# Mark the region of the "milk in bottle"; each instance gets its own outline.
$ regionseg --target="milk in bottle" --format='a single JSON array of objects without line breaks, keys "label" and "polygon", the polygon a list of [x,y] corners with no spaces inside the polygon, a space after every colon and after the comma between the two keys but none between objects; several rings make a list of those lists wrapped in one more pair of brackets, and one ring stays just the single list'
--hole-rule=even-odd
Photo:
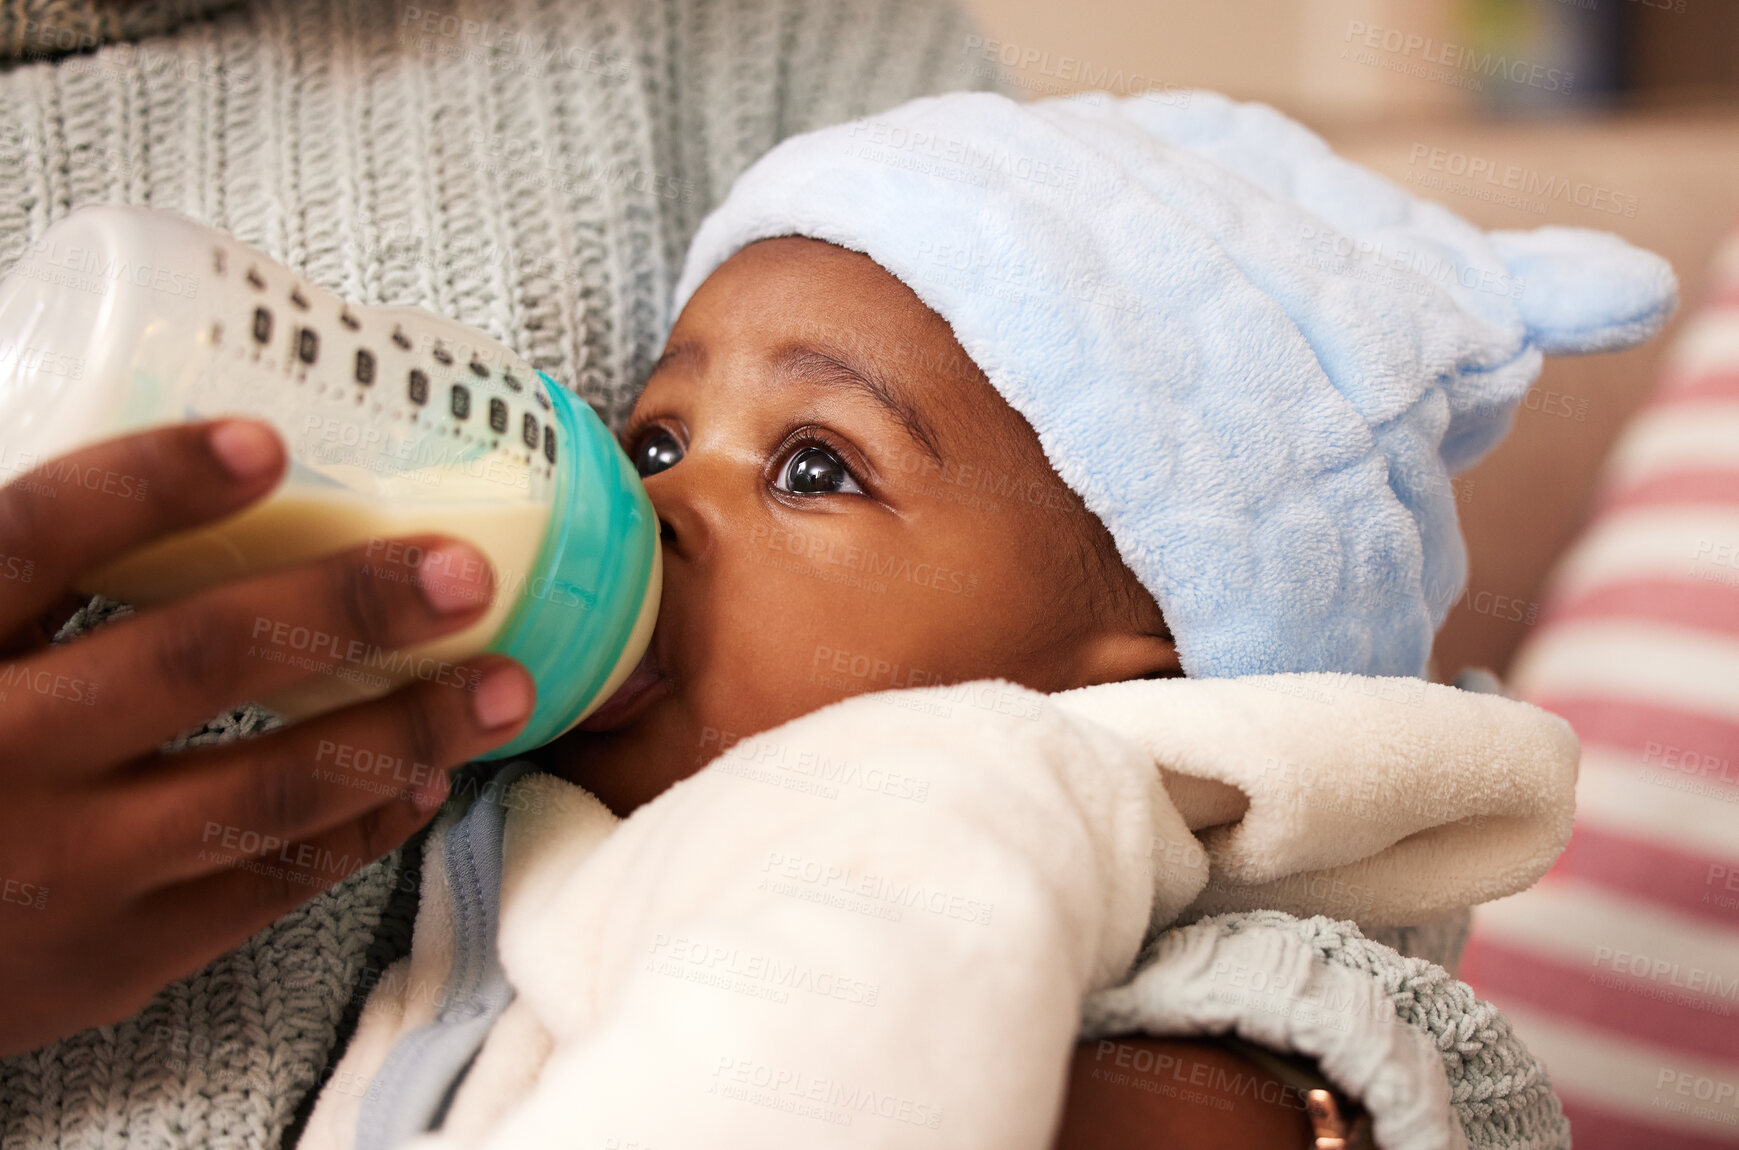
[{"label": "milk in bottle", "polygon": [[264,499],[223,521],[161,540],[79,580],[78,589],[145,606],[224,580],[364,544],[386,564],[390,540],[420,531],[459,535],[487,554],[495,574],[495,596],[485,615],[462,631],[401,652],[377,649],[256,619],[254,653],[321,672],[263,703],[292,721],[378,695],[416,678],[460,682],[456,663],[483,651],[506,653],[526,664],[537,684],[537,707],[521,735],[485,757],[502,758],[548,741],[581,721],[614,692],[641,658],[656,618],[662,576],[656,517],[629,460],[591,408],[487,335],[418,309],[354,306],[222,233],[165,212],[105,204],[75,210],[28,246],[0,287],[0,480],[91,442],[152,426],[240,414],[271,422],[291,456],[285,481]]}]

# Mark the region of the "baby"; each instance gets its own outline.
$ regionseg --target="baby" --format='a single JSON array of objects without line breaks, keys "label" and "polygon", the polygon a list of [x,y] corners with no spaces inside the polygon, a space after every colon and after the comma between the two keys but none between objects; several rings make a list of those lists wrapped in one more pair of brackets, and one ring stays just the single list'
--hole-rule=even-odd
[{"label": "baby", "polygon": [[[698,233],[676,293],[677,321],[622,436],[662,520],[665,596],[646,660],[582,728],[505,770],[515,808],[450,813],[431,835],[413,956],[377,988],[344,1063],[323,1091],[303,1144],[387,1146],[432,1130],[443,1144],[708,1145],[1047,1145],[1082,997],[1124,978],[1144,937],[1206,912],[1261,907],[1401,923],[1527,886],[1562,845],[1575,746],[1561,725],[1527,708],[1401,679],[1235,678],[1306,672],[1418,677],[1466,569],[1448,478],[1495,444],[1546,354],[1608,350],[1647,338],[1671,311],[1674,282],[1663,262],[1605,235],[1568,229],[1488,234],[1334,157],[1316,137],[1269,109],[1195,92],[1167,103],[1098,97],[1024,105],[983,94],[938,97],[785,142],[747,172]],[[1276,762],[1431,786],[1458,772],[1467,789],[1347,820],[1327,787],[1275,773]],[[1417,1086],[1377,1127],[1453,1126],[1435,1053],[1383,1032],[1388,1066]],[[876,922],[869,875],[925,884],[931,912],[903,936]],[[764,971],[788,959],[831,987],[773,1013],[738,960]],[[727,961],[738,995],[665,977],[698,948]],[[839,1084],[884,1083],[872,1120],[853,1125]],[[1345,867],[1362,876],[1358,896],[1297,881]],[[852,876],[851,891],[803,886],[809,867]]]},{"label": "baby", "polygon": [[739,740],[853,694],[999,676],[1043,692],[1182,672],[1160,609],[1119,557],[1111,536],[1051,468],[1033,432],[962,352],[945,322],[868,256],[811,239],[788,236],[750,244],[712,273],[685,308],[622,436],[660,515],[666,558],[664,599],[650,652],[636,675],[575,734],[536,756],[625,815]]}]

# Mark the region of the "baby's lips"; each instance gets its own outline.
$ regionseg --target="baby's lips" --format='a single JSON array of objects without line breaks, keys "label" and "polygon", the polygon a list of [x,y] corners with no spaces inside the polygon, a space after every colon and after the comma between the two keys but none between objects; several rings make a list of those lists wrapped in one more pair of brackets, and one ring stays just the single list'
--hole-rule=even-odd
[{"label": "baby's lips", "polygon": [[662,693],[660,688],[669,682],[659,667],[654,652],[654,644],[649,644],[640,661],[613,694],[585,720],[578,725],[578,729],[593,732],[612,730],[633,720]]}]

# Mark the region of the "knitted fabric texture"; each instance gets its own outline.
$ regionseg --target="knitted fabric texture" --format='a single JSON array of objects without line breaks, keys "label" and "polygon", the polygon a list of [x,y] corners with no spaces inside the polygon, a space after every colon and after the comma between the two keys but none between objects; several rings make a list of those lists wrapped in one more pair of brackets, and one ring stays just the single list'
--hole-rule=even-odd
[{"label": "knitted fabric texture", "polygon": [[[1571,1134],[1542,1064],[1525,1049],[1502,1014],[1443,968],[1422,958],[1406,957],[1364,936],[1353,923],[1320,917],[1300,919],[1277,912],[1262,911],[1211,917],[1168,932],[1152,942],[1135,964],[1142,977],[1088,998],[1083,1011],[1084,1038],[1140,1032],[1181,1034],[1209,1032],[1210,1026],[1179,1025],[1180,1019],[1212,1017],[1217,999],[1223,1014],[1225,995],[1238,993],[1226,980],[1163,977],[1169,960],[1205,933],[1217,941],[1248,932],[1271,932],[1302,943],[1313,953],[1313,962],[1345,968],[1371,980],[1380,996],[1393,1007],[1393,1020],[1424,1033],[1439,1052],[1449,1085],[1449,1101],[1470,1150],[1568,1150]],[[1333,1010],[1335,1004],[1318,1001],[1294,1006],[1304,1012]],[[1277,1007],[1270,1004],[1254,1010],[1271,1014]],[[1359,1018],[1342,1020],[1357,1026]]]},{"label": "knitted fabric texture", "polygon": [[[989,83],[965,50],[972,27],[947,0],[524,0],[418,6],[314,0],[265,0],[236,7],[203,2],[1,1],[0,120],[0,274],[53,222],[84,203],[121,202],[170,209],[227,231],[357,302],[421,306],[487,331],[620,422],[661,347],[672,283],[693,230],[740,170],[784,136],[894,105],[913,95]],[[0,1147],[278,1146],[304,1097],[331,1063],[342,1018],[393,954],[391,896],[417,879],[394,856],[372,864],[159,996],[133,1018],[0,1062]],[[267,715],[252,707],[214,720],[195,739],[226,742],[266,727]],[[101,603],[62,632],[68,637],[114,608]],[[86,38],[145,38],[78,52]]]},{"label": "knitted fabric texture", "polygon": [[235,5],[240,0],[130,0],[126,3],[92,3],[87,0],[11,0],[0,4],[0,59],[49,57],[89,49],[112,42],[127,42],[168,31],[191,19],[223,7]]}]

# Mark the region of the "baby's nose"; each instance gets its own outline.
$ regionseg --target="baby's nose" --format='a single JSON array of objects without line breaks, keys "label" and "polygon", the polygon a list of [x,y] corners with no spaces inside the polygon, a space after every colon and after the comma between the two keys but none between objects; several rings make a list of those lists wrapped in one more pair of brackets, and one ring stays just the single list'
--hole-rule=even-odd
[{"label": "baby's nose", "polygon": [[659,521],[659,539],[666,550],[665,561],[680,558],[694,561],[706,550],[715,525],[709,522],[720,513],[716,499],[708,496],[706,482],[696,482],[698,476],[684,472],[690,461],[685,460],[683,464],[647,478],[645,487]]}]

